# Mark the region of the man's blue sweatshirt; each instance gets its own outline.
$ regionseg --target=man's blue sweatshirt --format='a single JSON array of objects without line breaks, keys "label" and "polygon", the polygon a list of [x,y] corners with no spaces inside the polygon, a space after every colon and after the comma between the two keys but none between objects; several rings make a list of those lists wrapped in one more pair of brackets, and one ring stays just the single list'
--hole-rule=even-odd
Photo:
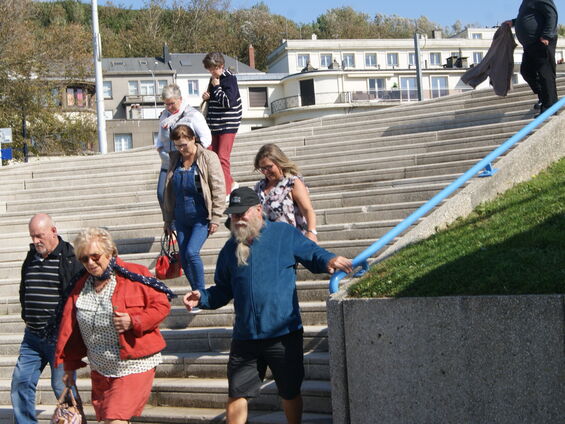
[{"label": "man's blue sweatshirt", "polygon": [[205,309],[216,309],[225,305],[234,298],[235,319],[233,338],[239,340],[268,339],[281,336],[302,328],[296,288],[295,262],[299,262],[314,273],[327,272],[326,265],[334,255],[303,236],[301,232],[289,224],[267,221],[260,234],[252,243],[247,265],[238,266],[235,252],[237,243],[233,237],[228,240],[219,254],[215,275],[215,285],[203,291],[199,306]]}]

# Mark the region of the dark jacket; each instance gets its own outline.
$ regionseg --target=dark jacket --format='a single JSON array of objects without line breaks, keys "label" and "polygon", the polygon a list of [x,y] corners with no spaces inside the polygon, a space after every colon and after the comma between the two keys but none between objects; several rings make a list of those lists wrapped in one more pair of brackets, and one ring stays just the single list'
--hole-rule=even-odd
[{"label": "dark jacket", "polygon": [[220,84],[210,89],[210,98],[206,115],[206,120],[212,135],[216,135],[228,133],[237,133],[242,117],[242,104],[237,79],[230,71],[225,70],[220,77]]},{"label": "dark jacket", "polygon": [[517,17],[513,22],[518,40],[525,47],[537,43],[540,37],[551,40],[557,37],[557,29],[558,15],[556,7],[553,0],[523,0]]},{"label": "dark jacket", "polygon": [[[62,296],[65,292],[69,284],[75,275],[85,270],[84,268],[75,255],[74,250],[71,244],[65,241],[59,236],[59,244],[50,255],[56,256],[60,254],[59,270],[60,292]],[[30,249],[22,266],[21,271],[21,279],[19,293],[21,308],[21,316],[24,321],[26,321],[25,314],[25,299],[26,289],[24,280],[28,268],[37,253],[34,245],[30,243]]]},{"label": "dark jacket", "polygon": [[462,81],[474,88],[481,83],[488,77],[490,77],[490,84],[493,88],[496,94],[500,96],[505,96],[511,87],[511,78],[513,73],[514,63],[513,54],[516,44],[510,26],[503,25],[499,27],[494,36],[490,47],[486,55],[480,63],[467,71],[461,78]]},{"label": "dark jacket", "polygon": [[278,337],[302,328],[296,285],[295,262],[299,262],[314,273],[327,272],[326,266],[329,260],[335,256],[307,238],[296,228],[286,223],[266,221],[259,237],[255,238],[251,246],[247,265],[238,266],[235,251],[238,244],[233,237],[228,240],[219,254],[215,275],[215,285],[201,292],[200,306],[205,309],[216,309],[225,305],[233,298],[234,302],[235,318],[232,338],[239,340],[264,339]]}]

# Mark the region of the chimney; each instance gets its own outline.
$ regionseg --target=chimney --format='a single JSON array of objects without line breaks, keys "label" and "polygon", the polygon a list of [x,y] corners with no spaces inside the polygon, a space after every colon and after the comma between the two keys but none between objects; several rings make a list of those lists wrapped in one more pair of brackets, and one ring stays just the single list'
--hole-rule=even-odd
[{"label": "chimney", "polygon": [[435,39],[442,39],[442,31],[437,29],[433,30],[432,31],[432,38]]},{"label": "chimney", "polygon": [[249,43],[248,51],[249,61],[249,65],[251,68],[255,68],[255,55],[254,48],[251,43],[250,45]]},{"label": "chimney", "polygon": [[167,64],[169,63],[171,59],[169,49],[167,43],[164,43],[163,48],[163,60],[165,64]]}]

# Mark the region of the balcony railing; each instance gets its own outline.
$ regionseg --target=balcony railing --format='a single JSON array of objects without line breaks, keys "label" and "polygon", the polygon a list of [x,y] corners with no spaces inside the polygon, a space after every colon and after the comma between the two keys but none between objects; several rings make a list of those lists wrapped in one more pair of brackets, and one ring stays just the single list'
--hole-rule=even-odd
[{"label": "balcony railing", "polygon": [[[315,93],[315,101],[313,105],[320,106],[325,105],[338,104],[373,103],[397,103],[418,101],[418,94],[417,90],[407,89],[391,89],[389,90],[355,91],[337,92]],[[280,98],[271,103],[271,113],[274,114],[286,110],[302,107],[301,95]],[[423,99],[430,99],[464,92],[469,90],[463,89],[435,89],[431,90],[424,90],[423,95]]]}]

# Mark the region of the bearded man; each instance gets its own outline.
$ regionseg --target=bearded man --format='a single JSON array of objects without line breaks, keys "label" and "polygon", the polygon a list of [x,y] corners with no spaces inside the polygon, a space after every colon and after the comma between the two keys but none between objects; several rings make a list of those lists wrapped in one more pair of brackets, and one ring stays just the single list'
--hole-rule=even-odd
[{"label": "bearded man", "polygon": [[248,400],[257,396],[268,365],[271,370],[283,405],[288,424],[300,424],[302,415],[301,383],[304,377],[303,352],[303,330],[297,297],[295,263],[299,262],[313,273],[334,272],[340,269],[348,273],[352,271],[351,260],[330,253],[307,238],[293,226],[285,223],[266,221],[263,216],[259,198],[252,189],[245,187],[236,189],[231,193],[229,206],[225,213],[230,216],[232,237],[226,242],[219,255],[214,279],[215,285],[203,291],[191,291],[185,295],[183,301],[189,312],[192,308],[217,309],[234,299],[235,318],[228,367],[228,383],[227,423],[232,424],[243,424],[247,422]]}]

